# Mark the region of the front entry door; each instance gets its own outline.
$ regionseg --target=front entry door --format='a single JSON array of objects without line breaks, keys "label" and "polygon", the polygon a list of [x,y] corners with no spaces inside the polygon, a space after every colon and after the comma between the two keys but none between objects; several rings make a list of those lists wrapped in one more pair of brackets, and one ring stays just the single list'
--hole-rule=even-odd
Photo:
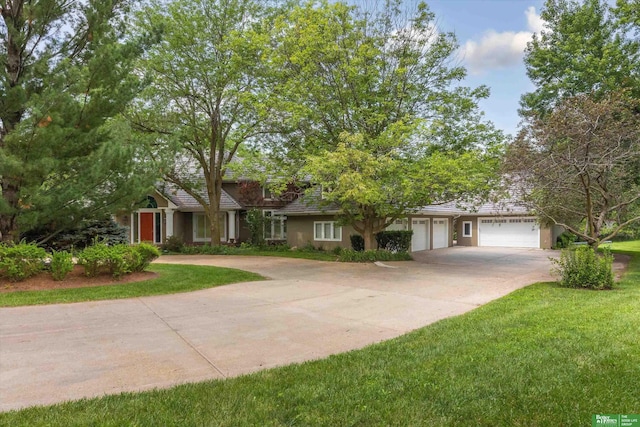
[{"label": "front entry door", "polygon": [[140,239],[141,242],[154,242],[154,212],[140,212],[139,215]]}]

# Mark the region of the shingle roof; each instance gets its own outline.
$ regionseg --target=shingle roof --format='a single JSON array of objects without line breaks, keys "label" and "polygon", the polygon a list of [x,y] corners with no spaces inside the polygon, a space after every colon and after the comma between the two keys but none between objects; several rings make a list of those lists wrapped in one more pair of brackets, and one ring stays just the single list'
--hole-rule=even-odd
[{"label": "shingle roof", "polygon": [[497,203],[491,202],[485,203],[478,207],[458,205],[454,202],[450,202],[442,204],[435,204],[423,207],[419,211],[419,213],[426,214],[458,215],[477,216],[488,215],[492,216],[501,215],[524,215],[532,213],[527,208],[512,201],[501,201]]},{"label": "shingle roof", "polygon": [[[162,194],[169,198],[173,203],[177,205],[179,210],[184,211],[198,211],[203,210],[202,205],[192,196],[182,189],[167,184],[158,189]],[[220,210],[236,210],[244,208],[224,190],[222,190],[220,205]],[[205,193],[201,193],[203,198],[204,198],[208,204],[208,195]]]},{"label": "shingle roof", "polygon": [[320,187],[315,187],[312,192],[303,195],[277,211],[277,214],[286,215],[300,215],[323,214],[334,214],[340,211],[338,204],[329,204],[325,206],[321,202],[321,191]]}]

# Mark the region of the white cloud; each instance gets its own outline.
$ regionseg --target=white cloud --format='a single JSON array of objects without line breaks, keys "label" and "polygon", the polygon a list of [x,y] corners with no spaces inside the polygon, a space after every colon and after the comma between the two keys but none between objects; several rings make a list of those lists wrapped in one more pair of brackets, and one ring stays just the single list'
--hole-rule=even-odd
[{"label": "white cloud", "polygon": [[543,28],[544,22],[536,12],[534,7],[531,6],[525,10],[528,31],[512,32],[514,31],[498,32],[494,30],[488,30],[484,33],[479,41],[471,40],[467,40],[460,49],[460,57],[466,64],[471,74],[480,74],[493,69],[505,68],[520,63],[527,44],[531,39],[534,32],[540,32]]},{"label": "white cloud", "polygon": [[544,27],[544,20],[540,16],[540,15],[536,13],[535,7],[529,6],[525,12],[527,20],[528,29],[532,32],[538,33],[541,32]]}]

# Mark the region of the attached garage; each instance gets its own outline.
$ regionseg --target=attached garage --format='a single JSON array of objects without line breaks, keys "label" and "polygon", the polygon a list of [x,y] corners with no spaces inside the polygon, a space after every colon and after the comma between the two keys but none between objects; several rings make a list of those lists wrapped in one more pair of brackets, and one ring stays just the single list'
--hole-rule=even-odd
[{"label": "attached garage", "polygon": [[413,218],[411,222],[411,228],[413,231],[411,246],[411,252],[426,250],[430,249],[429,240],[430,242],[429,236],[430,220],[426,218]]},{"label": "attached garage", "polygon": [[448,219],[433,219],[433,249],[445,248],[449,246]]},{"label": "attached garage", "polygon": [[495,218],[478,218],[478,246],[493,247],[515,247],[540,248],[540,226],[535,217],[507,217]]}]

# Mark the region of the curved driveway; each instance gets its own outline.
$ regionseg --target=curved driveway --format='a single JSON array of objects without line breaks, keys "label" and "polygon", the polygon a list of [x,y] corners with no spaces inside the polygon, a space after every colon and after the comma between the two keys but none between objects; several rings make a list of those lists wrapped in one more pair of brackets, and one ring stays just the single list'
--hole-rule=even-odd
[{"label": "curved driveway", "polygon": [[549,278],[549,251],[525,249],[499,249],[456,247],[414,254],[415,261],[389,263],[385,266],[323,262],[272,257],[164,256],[157,262],[226,266],[257,272],[272,280],[237,284],[188,293],[107,301],[0,309],[0,410],[4,410],[113,393],[171,386],[179,383],[234,376],[270,367],[324,357],[394,337],[444,318],[463,313],[528,284]]}]

